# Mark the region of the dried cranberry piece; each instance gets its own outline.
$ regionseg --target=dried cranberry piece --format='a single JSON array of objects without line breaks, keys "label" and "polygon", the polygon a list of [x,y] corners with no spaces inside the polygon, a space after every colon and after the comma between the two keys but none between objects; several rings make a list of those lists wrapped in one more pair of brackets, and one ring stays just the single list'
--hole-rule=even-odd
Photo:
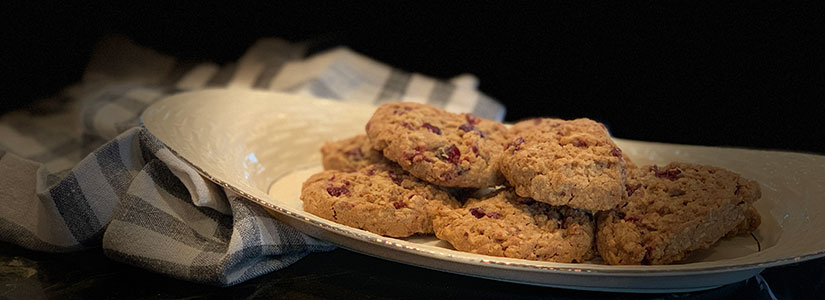
[{"label": "dried cranberry piece", "polygon": [[637,184],[634,186],[626,185],[626,190],[628,197],[632,196],[633,193],[643,185],[641,184]]},{"label": "dried cranberry piece", "polygon": [[479,219],[484,217],[485,216],[495,219],[499,219],[503,217],[502,213],[496,212],[488,212],[484,209],[479,207],[475,208],[470,208],[469,210],[471,214],[475,217]]},{"label": "dried cranberry piece", "polygon": [[471,114],[465,114],[465,118],[467,122],[471,125],[479,124],[481,122],[480,118],[477,117]]},{"label": "dried cranberry piece", "polygon": [[349,196],[351,194],[350,193],[349,189],[345,186],[339,187],[330,186],[326,188],[326,190],[330,196],[338,197],[342,195],[342,194],[345,195]]},{"label": "dried cranberry piece", "polygon": [[411,153],[408,152],[403,154],[403,158],[408,161],[413,162],[419,156],[421,161],[422,160],[428,162],[434,162],[423,154],[426,149],[426,146],[425,146],[420,145],[415,147],[415,152]]},{"label": "dried cranberry piece", "polygon": [[652,166],[651,166],[649,170],[654,172],[656,177],[661,178],[665,178],[670,180],[673,181],[680,177],[681,172],[682,171],[677,168],[669,169],[661,171],[660,171],[656,165]]},{"label": "dried cranberry piece", "polygon": [[452,170],[445,171],[445,172],[441,174],[440,178],[444,181],[450,181],[454,179],[456,177],[460,175],[456,171],[451,169]]},{"label": "dried cranberry piece", "polygon": [[395,201],[394,203],[393,201],[393,205],[395,209],[399,209],[407,207],[407,205],[403,202],[399,201]]},{"label": "dried cranberry piece", "polygon": [[471,149],[476,156],[479,156],[479,150],[477,144],[473,144],[471,147]]},{"label": "dried cranberry piece", "polygon": [[460,151],[454,143],[448,147],[439,149],[436,155],[439,159],[444,160],[456,165],[460,162],[460,155],[461,155]]},{"label": "dried cranberry piece", "polygon": [[412,130],[414,130],[414,128],[410,123],[406,122],[402,122],[401,125],[406,128]]},{"label": "dried cranberry piece", "polygon": [[441,129],[429,123],[423,123],[422,127],[423,127],[436,134],[441,135]]},{"label": "dried cranberry piece", "polygon": [[641,217],[637,215],[632,215],[624,218],[625,221],[630,222],[636,222],[641,220]]},{"label": "dried cranberry piece", "polygon": [[565,134],[561,131],[557,131],[556,134],[558,136],[565,136]]},{"label": "dried cranberry piece", "polygon": [[573,145],[577,147],[588,147],[588,143],[585,141],[579,138],[577,138],[573,141]]},{"label": "dried cranberry piece", "polygon": [[365,170],[365,174],[369,176],[374,175],[376,170],[374,167],[372,168],[368,168],[370,169]]},{"label": "dried cranberry piece", "polygon": [[360,161],[364,159],[364,155],[360,147],[356,147],[346,152],[347,156],[351,159],[355,161]]},{"label": "dried cranberry piece", "polygon": [[738,195],[740,194],[740,190],[742,186],[741,184],[737,184],[736,187],[735,192],[734,190],[734,195]]},{"label": "dried cranberry piece", "polygon": [[489,213],[484,213],[489,217],[494,219],[498,219],[502,218],[503,215],[501,213],[497,212],[487,212]]},{"label": "dried cranberry piece", "polygon": [[474,126],[470,124],[461,124],[458,129],[463,131],[466,132],[474,131],[478,133],[481,138],[486,138],[486,136],[484,132]]},{"label": "dried cranberry piece", "polygon": [[391,170],[389,172],[388,170],[388,175],[391,179],[396,185],[401,185],[401,184],[403,181],[403,177],[399,174]]},{"label": "dried cranberry piece", "polygon": [[510,152],[512,153],[519,150],[520,150],[521,145],[526,141],[522,138],[524,137],[519,137],[512,142],[508,144],[507,148],[513,147],[513,150]]},{"label": "dried cranberry piece", "polygon": [[479,219],[485,216],[485,210],[482,208],[470,208],[469,210],[472,215]]},{"label": "dried cranberry piece", "polygon": [[615,148],[611,148],[610,153],[613,156],[618,157],[622,157],[622,153],[621,149],[614,147]]}]

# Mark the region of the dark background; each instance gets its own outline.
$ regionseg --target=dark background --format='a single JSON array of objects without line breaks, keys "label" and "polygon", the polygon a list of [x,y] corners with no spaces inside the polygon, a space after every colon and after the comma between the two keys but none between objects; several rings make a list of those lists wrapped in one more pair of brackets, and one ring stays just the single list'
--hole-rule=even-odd
[{"label": "dark background", "polygon": [[310,43],[312,52],[342,44],[375,59],[409,71],[445,78],[467,72],[480,78],[481,90],[504,103],[508,107],[507,122],[534,116],[589,117],[606,123],[616,137],[678,143],[733,146],[824,153],[825,126],[820,123],[825,65],[822,23],[823,7],[730,7],[649,3],[611,7],[558,4],[527,7],[510,3],[454,3],[422,4],[407,1],[342,3],[301,2],[301,6],[270,1],[259,4],[217,4],[206,2],[163,4],[146,2],[73,4],[61,3],[35,3],[3,10],[11,15],[4,37],[13,46],[4,46],[4,74],[14,77],[3,90],[2,111],[26,105],[33,99],[52,94],[80,78],[94,44],[106,33],[121,33],[146,46],[186,59],[225,62],[236,60],[257,38],[272,36]]}]

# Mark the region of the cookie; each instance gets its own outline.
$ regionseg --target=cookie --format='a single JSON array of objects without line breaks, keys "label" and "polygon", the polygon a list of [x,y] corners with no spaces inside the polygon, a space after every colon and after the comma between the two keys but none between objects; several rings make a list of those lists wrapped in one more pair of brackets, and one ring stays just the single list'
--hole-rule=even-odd
[{"label": "cookie", "polygon": [[379,107],[366,126],[366,132],[374,149],[383,151],[385,157],[397,163],[411,174],[424,180],[441,186],[454,187],[481,188],[498,185],[504,182],[499,170],[500,157],[506,140],[505,135],[507,130],[502,124],[476,117],[470,114],[455,114],[427,105],[415,103],[388,103]]},{"label": "cookie", "polygon": [[516,123],[510,130],[509,136],[510,141],[506,146],[501,159],[501,172],[519,195],[557,206],[567,205],[574,208],[592,211],[598,211],[611,209],[622,203],[626,176],[626,167],[622,152],[611,139],[605,127],[601,124],[589,119],[564,120],[556,119],[535,119]]},{"label": "cookie", "polygon": [[439,210],[461,207],[459,203],[446,192],[409,174],[396,166],[385,164],[373,164],[352,172],[336,170],[327,170],[313,175],[303,183],[301,197],[304,204],[304,210],[325,219],[378,234],[393,237],[404,237],[416,234],[433,234],[432,219]]},{"label": "cookie", "polygon": [[373,149],[368,140],[367,136],[362,134],[338,141],[330,142],[325,143],[321,148],[322,158],[322,163],[325,170],[336,170],[353,171],[371,164],[380,163],[388,163],[389,161],[384,158],[380,151]]},{"label": "cookie", "polygon": [[557,262],[581,262],[591,259],[594,255],[593,247],[595,226],[591,215],[583,211],[565,207],[556,207],[527,198],[519,197],[509,188],[484,199],[470,199],[462,208],[444,211],[435,218],[434,223],[435,234],[439,239],[447,241],[457,250],[480,254],[504,257]]},{"label": "cookie", "polygon": [[736,173],[716,167],[682,163],[672,163],[662,167],[650,166],[631,170],[626,188],[628,199],[627,204],[615,210],[598,213],[597,248],[607,264],[666,264],[682,260],[690,251],[709,247],[727,234],[736,234],[754,230],[759,224],[758,212],[751,206],[761,195],[759,183],[741,177]]}]

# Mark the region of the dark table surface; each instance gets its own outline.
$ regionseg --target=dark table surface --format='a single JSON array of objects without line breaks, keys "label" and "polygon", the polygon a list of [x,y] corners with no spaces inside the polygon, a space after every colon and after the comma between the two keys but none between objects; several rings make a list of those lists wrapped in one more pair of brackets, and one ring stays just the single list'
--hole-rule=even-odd
[{"label": "dark table surface", "polygon": [[825,289],[825,258],[767,269],[757,276],[746,280],[706,291],[672,294],[621,294],[581,291],[524,285],[477,278],[430,270],[380,259],[342,249],[324,253],[313,253],[287,268],[229,287],[215,287],[181,281],[107,259],[100,249],[64,254],[49,254],[30,251],[7,243],[0,243],[0,299],[191,299],[195,298],[238,299],[431,299],[439,298],[471,299],[516,299],[535,298],[564,299],[716,299],[734,297],[738,299],[822,299]]}]

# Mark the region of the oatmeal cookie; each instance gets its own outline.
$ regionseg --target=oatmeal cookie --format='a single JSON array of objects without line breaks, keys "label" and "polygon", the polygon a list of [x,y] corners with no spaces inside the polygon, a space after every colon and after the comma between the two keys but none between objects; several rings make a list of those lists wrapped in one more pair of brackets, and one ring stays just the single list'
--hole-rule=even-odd
[{"label": "oatmeal cookie", "polygon": [[397,163],[411,174],[424,180],[438,185],[452,187],[482,188],[502,184],[503,179],[499,171],[499,160],[506,140],[505,135],[507,130],[502,124],[476,117],[470,114],[455,114],[427,105],[415,103],[389,103],[379,107],[366,126],[366,131],[373,148],[383,151],[385,157]]},{"label": "oatmeal cookie", "polygon": [[457,250],[487,255],[545,261],[560,262],[583,262],[593,257],[594,223],[591,215],[583,211],[565,207],[556,207],[527,198],[519,197],[509,188],[485,199],[470,199],[462,208],[442,211],[434,220],[434,228],[437,237],[450,243]]},{"label": "oatmeal cookie", "polygon": [[329,170],[313,175],[303,183],[301,197],[305,211],[338,223],[365,230],[381,235],[396,237],[404,237],[419,233],[428,234],[433,232],[432,219],[440,210],[460,207],[459,203],[446,192],[409,174],[396,166],[385,164],[372,164],[353,172]]},{"label": "oatmeal cookie", "polygon": [[601,255],[608,264],[666,264],[684,259],[686,254],[697,249],[708,248],[727,234],[735,234],[753,231],[759,224],[759,214],[751,205],[762,195],[758,183],[741,177],[735,173],[721,168],[684,163],[672,163],[662,167],[650,166],[631,170],[626,189],[629,201],[623,207],[598,214],[597,247]]},{"label": "oatmeal cookie", "polygon": [[502,156],[501,171],[509,183],[514,186],[517,194],[557,206],[566,205],[574,208],[595,211],[612,209],[623,202],[624,187],[626,178],[626,165],[622,151],[615,144],[602,124],[589,119],[564,120],[556,119],[533,119],[514,124],[509,133],[510,142],[506,145]]},{"label": "oatmeal cookie", "polygon": [[380,151],[373,149],[370,144],[366,135],[362,134],[338,141],[330,142],[325,143],[321,148],[322,158],[322,163],[325,170],[334,170],[353,171],[371,164],[380,163],[388,163],[389,161],[384,158]]}]

